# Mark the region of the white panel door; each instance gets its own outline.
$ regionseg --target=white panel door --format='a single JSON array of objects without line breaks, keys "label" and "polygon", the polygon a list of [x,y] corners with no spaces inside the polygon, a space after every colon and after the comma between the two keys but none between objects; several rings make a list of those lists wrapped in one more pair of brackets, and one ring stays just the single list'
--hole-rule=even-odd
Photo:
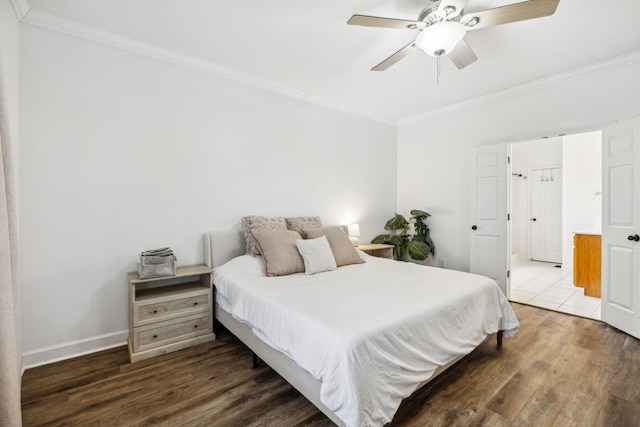
[{"label": "white panel door", "polygon": [[510,240],[508,223],[509,210],[507,201],[510,190],[510,182],[507,178],[510,174],[510,167],[508,163],[510,147],[507,143],[476,148],[472,156],[471,167],[471,212],[470,235],[470,272],[493,278],[499,285],[505,295],[509,298]]},{"label": "white panel door", "polygon": [[533,169],[529,171],[529,182],[531,198],[530,215],[530,240],[531,248],[530,252],[532,260],[558,263],[562,263],[562,168],[546,168],[544,169]]},{"label": "white panel door", "polygon": [[640,339],[640,186],[640,118],[609,126],[603,130],[603,214],[602,247],[602,295],[601,316],[603,321]]}]

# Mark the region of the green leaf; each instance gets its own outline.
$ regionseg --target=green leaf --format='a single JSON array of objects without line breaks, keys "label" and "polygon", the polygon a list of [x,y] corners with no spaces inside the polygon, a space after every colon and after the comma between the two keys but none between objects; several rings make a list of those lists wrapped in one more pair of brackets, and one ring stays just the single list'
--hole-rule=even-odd
[{"label": "green leaf", "polygon": [[428,257],[431,252],[431,249],[427,243],[420,241],[415,241],[415,240],[408,243],[408,252],[411,258],[415,260],[424,260]]},{"label": "green leaf", "polygon": [[431,216],[430,214],[425,211],[420,210],[416,209],[414,209],[410,211],[410,214],[417,220],[421,220]]},{"label": "green leaf", "polygon": [[405,230],[404,233],[405,233],[409,226],[409,223],[404,216],[399,214],[395,214],[395,216],[389,220],[387,222],[384,227],[385,230]]},{"label": "green leaf", "polygon": [[402,235],[395,235],[390,237],[389,243],[398,246],[405,246],[407,242],[407,237]]},{"label": "green leaf", "polygon": [[429,235],[427,233],[426,239],[426,243],[430,248],[431,253],[434,255],[435,255],[435,246],[433,241]]},{"label": "green leaf", "polygon": [[371,242],[371,243],[378,244],[390,244],[391,238],[392,236],[388,234],[383,234],[375,237]]}]

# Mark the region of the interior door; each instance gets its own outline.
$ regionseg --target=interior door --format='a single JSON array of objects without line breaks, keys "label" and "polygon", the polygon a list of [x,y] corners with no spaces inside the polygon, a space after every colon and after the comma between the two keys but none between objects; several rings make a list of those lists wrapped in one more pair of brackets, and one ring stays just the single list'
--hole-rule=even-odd
[{"label": "interior door", "polygon": [[504,144],[485,146],[476,148],[471,158],[471,208],[470,235],[470,272],[483,275],[495,279],[505,295],[509,298],[510,286],[510,241],[508,196],[510,192],[510,180],[511,168],[509,163],[510,157],[510,145]]},{"label": "interior door", "polygon": [[529,181],[531,198],[530,215],[530,240],[531,247],[530,251],[532,260],[556,263],[562,263],[562,168],[555,168],[533,169],[529,171]]},{"label": "interior door", "polygon": [[603,131],[603,218],[602,241],[602,291],[601,316],[603,321],[640,339],[640,182],[640,117],[607,127]]}]

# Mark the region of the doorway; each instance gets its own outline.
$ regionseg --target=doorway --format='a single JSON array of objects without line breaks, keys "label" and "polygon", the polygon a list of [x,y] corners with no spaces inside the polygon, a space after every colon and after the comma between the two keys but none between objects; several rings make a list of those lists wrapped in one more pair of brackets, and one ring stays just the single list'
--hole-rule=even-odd
[{"label": "doorway", "polygon": [[512,144],[511,227],[512,240],[510,298],[513,301],[600,320],[600,299],[586,295],[583,288],[574,285],[573,234],[589,229],[593,233],[600,233],[602,213],[601,188],[602,132],[597,131],[579,134]]}]

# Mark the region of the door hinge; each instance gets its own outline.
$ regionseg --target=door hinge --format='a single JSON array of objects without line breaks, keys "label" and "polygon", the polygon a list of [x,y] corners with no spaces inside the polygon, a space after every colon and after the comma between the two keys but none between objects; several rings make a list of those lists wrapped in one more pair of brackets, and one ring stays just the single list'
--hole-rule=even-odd
[{"label": "door hinge", "polygon": [[507,156],[507,163],[510,164],[511,163],[511,159],[510,156]]},{"label": "door hinge", "polygon": [[510,219],[510,213],[508,213],[507,216],[507,221],[511,220]]},{"label": "door hinge", "polygon": [[508,270],[507,273],[507,278],[511,277],[510,276],[510,270]]}]

